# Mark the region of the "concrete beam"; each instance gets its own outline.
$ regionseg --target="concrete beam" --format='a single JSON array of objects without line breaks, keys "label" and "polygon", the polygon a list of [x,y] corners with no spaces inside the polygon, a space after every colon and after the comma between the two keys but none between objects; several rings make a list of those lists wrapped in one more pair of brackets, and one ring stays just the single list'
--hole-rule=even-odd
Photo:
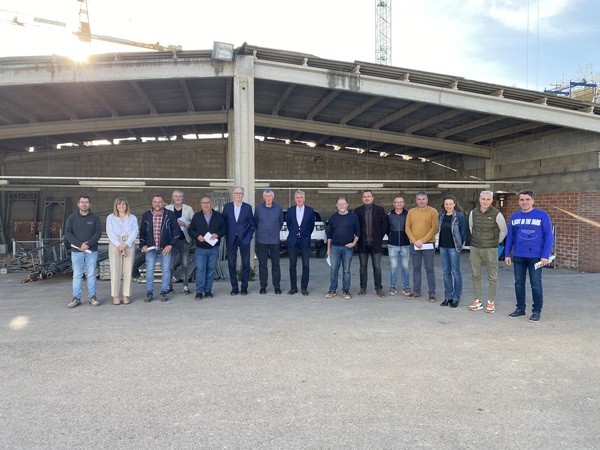
[{"label": "concrete beam", "polygon": [[183,125],[196,125],[222,123],[227,123],[227,111],[216,111],[212,112],[181,113],[135,116],[94,119],[86,119],[50,122],[30,124],[10,125],[2,126],[2,132],[0,136],[0,140],[41,136],[48,136],[72,133],[110,131],[108,130],[154,127],[163,127]]},{"label": "concrete beam", "polygon": [[307,66],[299,66],[264,60],[259,60],[255,62],[257,78],[353,92],[387,98],[394,98],[465,110],[521,119],[600,133],[600,117],[586,112],[563,109],[545,105],[474,93],[399,80],[385,79],[353,73],[339,72]]},{"label": "concrete beam", "polygon": [[362,140],[377,141],[400,145],[405,145],[480,157],[489,158],[491,154],[491,148],[451,141],[447,141],[426,137],[355,127],[312,121],[279,117],[262,114],[255,114],[255,125],[260,126],[324,134]]},{"label": "concrete beam", "polygon": [[137,61],[130,60],[106,62],[95,62],[90,65],[83,63],[53,63],[18,65],[3,65],[0,86],[28,85],[120,81],[139,81],[159,79],[232,77],[234,72],[234,63],[209,59],[182,59],[172,60],[173,64],[165,64],[164,59]]}]

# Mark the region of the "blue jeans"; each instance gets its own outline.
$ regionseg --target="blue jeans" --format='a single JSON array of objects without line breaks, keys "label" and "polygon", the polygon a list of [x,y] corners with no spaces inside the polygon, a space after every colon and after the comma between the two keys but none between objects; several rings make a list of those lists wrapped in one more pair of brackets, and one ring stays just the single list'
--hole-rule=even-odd
[{"label": "blue jeans", "polygon": [[444,299],[456,301],[459,301],[462,293],[462,277],[460,269],[460,260],[461,252],[457,252],[454,248],[445,248],[439,247],[443,271],[445,296]]},{"label": "blue jeans", "polygon": [[212,291],[215,270],[219,254],[219,246],[214,246],[209,249],[197,248],[195,250],[196,266],[196,276],[195,287],[196,293],[208,293]]},{"label": "blue jeans", "polygon": [[397,286],[398,276],[398,265],[401,269],[402,285],[403,288],[408,289],[410,285],[409,282],[409,258],[410,246],[402,246],[388,245],[388,252],[390,259],[391,268],[390,277],[390,286],[395,288]]},{"label": "blue jeans", "polygon": [[330,275],[330,284],[329,291],[336,292],[338,285],[338,276],[340,265],[341,264],[343,268],[342,283],[342,291],[349,291],[351,283],[351,275],[350,270],[353,253],[353,249],[345,246],[336,246],[332,245],[330,251],[331,270]]},{"label": "blue jeans", "polygon": [[153,293],[154,289],[154,278],[155,266],[157,259],[160,261],[162,273],[161,292],[167,292],[169,288],[169,283],[171,279],[171,273],[170,269],[171,261],[171,251],[164,256],[160,250],[151,250],[146,253],[145,259],[146,267],[146,291]]},{"label": "blue jeans", "polygon": [[87,280],[88,297],[96,296],[96,269],[98,256],[98,252],[94,251],[90,253],[76,251],[72,251],[71,254],[73,276],[72,287],[72,295],[76,298],[81,299],[84,268],[85,266],[86,282]]},{"label": "blue jeans", "polygon": [[542,268],[536,270],[534,264],[540,261],[540,258],[530,258],[513,256],[512,263],[514,268],[516,300],[517,300],[516,309],[526,311],[526,294],[525,290],[526,276],[527,271],[529,271],[529,278],[531,286],[533,302],[532,311],[540,313],[543,305]]},{"label": "blue jeans", "polygon": [[413,291],[417,292],[421,292],[421,281],[422,275],[421,271],[422,261],[424,262],[428,285],[428,292],[435,295],[436,284],[434,268],[434,261],[435,249],[427,250],[415,250],[413,244],[410,247],[410,252],[412,256],[413,274]]}]

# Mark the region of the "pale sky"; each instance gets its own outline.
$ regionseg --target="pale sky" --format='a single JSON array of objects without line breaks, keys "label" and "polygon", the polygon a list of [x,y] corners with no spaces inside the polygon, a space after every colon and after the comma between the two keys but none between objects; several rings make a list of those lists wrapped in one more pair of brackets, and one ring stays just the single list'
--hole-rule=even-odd
[{"label": "pale sky", "polygon": [[[407,0],[392,0],[392,66],[456,76],[474,80],[536,90],[553,87],[555,83],[577,79],[592,72],[597,79],[600,69],[600,0],[424,0],[416,2]],[[87,0],[92,33],[142,42],[181,45],[184,50],[204,50],[212,48],[213,41],[221,41],[240,46],[245,42],[252,45],[311,54],[323,58],[348,62],[357,61],[375,62],[375,0],[211,0],[142,1],[138,0]],[[0,57],[51,54],[72,55],[76,52],[101,53],[140,51],[134,47],[94,41],[90,44],[80,43],[70,32],[77,31],[80,3],[76,0],[0,0]],[[34,17],[64,22],[66,27],[39,25]],[[26,25],[22,27],[9,24],[14,16]]]}]

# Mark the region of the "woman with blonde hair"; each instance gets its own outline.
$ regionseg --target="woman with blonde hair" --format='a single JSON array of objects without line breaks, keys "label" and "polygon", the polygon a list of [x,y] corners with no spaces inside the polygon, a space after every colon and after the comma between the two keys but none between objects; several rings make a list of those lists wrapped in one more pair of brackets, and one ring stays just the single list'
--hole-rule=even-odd
[{"label": "woman with blonde hair", "polygon": [[114,305],[121,305],[121,300],[119,296],[122,288],[122,300],[123,304],[130,304],[129,298],[131,294],[131,283],[135,249],[133,245],[139,231],[138,221],[136,217],[130,213],[128,201],[123,197],[118,197],[114,203],[113,213],[108,216],[106,222],[106,229],[109,240],[109,253],[111,288],[111,293]]}]

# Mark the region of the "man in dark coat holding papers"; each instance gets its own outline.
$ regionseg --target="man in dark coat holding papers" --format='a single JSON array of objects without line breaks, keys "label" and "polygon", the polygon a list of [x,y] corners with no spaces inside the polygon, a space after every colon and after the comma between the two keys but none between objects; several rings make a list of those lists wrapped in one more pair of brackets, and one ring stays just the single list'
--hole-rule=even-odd
[{"label": "man in dark coat holding papers", "polygon": [[212,209],[212,200],[208,195],[201,198],[201,211],[195,214],[188,229],[188,233],[191,239],[195,242],[196,246],[195,254],[196,260],[196,294],[195,299],[200,300],[203,298],[213,298],[212,289],[215,270],[219,255],[220,239],[226,235],[226,225],[222,214]]}]

